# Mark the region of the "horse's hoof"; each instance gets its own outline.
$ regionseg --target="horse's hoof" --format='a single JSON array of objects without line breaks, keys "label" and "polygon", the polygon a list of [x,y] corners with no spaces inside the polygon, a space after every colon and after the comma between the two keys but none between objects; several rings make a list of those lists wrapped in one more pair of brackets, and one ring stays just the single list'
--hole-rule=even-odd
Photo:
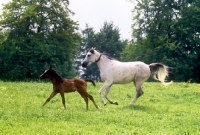
[{"label": "horse's hoof", "polygon": [[118,105],[118,102],[113,103],[116,105]]},{"label": "horse's hoof", "polygon": [[103,105],[106,106],[106,104]]}]

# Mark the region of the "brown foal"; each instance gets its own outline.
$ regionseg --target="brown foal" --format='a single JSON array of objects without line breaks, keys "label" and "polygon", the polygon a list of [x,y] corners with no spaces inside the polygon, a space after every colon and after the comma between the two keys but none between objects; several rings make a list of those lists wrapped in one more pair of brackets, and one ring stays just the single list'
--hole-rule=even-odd
[{"label": "brown foal", "polygon": [[82,97],[85,100],[86,104],[86,108],[88,111],[88,97],[91,100],[97,109],[101,109],[95,102],[93,98],[87,91],[87,83],[85,82],[91,82],[95,87],[95,85],[94,81],[90,80],[85,80],[77,78],[68,80],[70,79],[63,78],[57,74],[55,70],[51,69],[53,68],[51,67],[45,71],[41,76],[40,74],[40,79],[42,79],[49,78],[53,84],[53,91],[50,96],[43,105],[43,106],[49,102],[56,94],[60,93],[62,100],[63,105],[66,110],[65,99],[64,93],[66,93],[78,91],[78,92]]}]

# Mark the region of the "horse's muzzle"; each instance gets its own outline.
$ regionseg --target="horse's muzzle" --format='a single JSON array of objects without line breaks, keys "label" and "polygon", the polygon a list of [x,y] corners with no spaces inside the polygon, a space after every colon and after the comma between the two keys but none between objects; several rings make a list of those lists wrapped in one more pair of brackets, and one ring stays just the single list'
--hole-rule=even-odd
[{"label": "horse's muzzle", "polygon": [[89,62],[83,62],[82,65],[82,67],[85,67],[83,68],[87,67],[88,63]]}]

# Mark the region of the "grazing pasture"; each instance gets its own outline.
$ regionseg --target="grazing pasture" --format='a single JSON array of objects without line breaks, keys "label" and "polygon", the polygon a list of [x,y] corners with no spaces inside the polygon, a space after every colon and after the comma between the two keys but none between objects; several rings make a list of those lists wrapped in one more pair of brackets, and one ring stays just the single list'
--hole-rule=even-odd
[{"label": "grazing pasture", "polygon": [[[110,97],[119,103],[119,105],[114,105],[107,103],[106,106],[101,105],[99,94],[99,90],[103,83],[97,83],[96,87],[92,86],[92,84],[88,83],[88,92],[92,95],[97,103],[103,110],[96,110],[95,106],[91,105],[88,111],[85,110],[85,105],[84,101],[77,92],[73,93],[65,94],[67,110],[63,109],[62,103],[60,95],[55,96],[45,107],[42,107],[43,102],[52,90],[52,84],[39,81],[40,82],[6,82],[0,81],[0,134],[22,134],[36,135],[42,134],[49,135],[56,134],[78,135],[76,134],[85,135],[91,134],[100,135],[109,135],[128,134],[132,135],[149,134],[155,135],[157,134],[161,135],[166,134],[178,134],[182,135],[193,134],[200,134],[200,84],[190,83],[174,83],[168,86],[164,86],[158,82],[151,83],[147,82],[144,83],[143,88],[144,93],[133,106],[129,105],[135,93],[135,90],[132,83],[124,85],[113,85],[110,92]],[[94,104],[90,100],[89,104]]]}]

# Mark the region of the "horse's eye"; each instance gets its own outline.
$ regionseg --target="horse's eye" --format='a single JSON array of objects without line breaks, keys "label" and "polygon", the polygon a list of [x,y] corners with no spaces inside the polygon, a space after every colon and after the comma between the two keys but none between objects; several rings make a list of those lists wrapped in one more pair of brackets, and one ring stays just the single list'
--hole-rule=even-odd
[{"label": "horse's eye", "polygon": [[88,55],[89,58],[91,55]]}]

